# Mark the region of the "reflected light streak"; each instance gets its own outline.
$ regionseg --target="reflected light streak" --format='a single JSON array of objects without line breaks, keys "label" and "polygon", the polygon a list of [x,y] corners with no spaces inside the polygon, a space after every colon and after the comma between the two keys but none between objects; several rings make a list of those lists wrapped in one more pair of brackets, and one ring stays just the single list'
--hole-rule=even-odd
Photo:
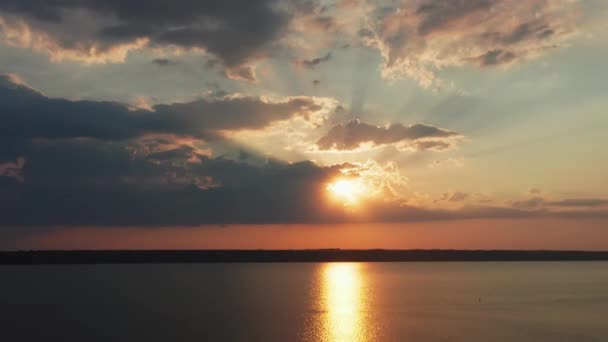
[{"label": "reflected light streak", "polygon": [[324,307],[327,313],[324,323],[324,341],[368,341],[369,337],[366,330],[367,324],[363,315],[364,305],[364,281],[360,267],[361,265],[354,263],[329,263],[323,268],[322,287],[322,298]]}]

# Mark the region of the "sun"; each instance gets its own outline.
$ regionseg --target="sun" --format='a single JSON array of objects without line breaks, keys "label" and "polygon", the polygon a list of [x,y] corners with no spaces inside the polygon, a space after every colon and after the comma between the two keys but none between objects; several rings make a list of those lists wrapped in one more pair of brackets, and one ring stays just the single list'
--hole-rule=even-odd
[{"label": "sun", "polygon": [[332,196],[336,199],[340,200],[346,204],[354,204],[358,201],[361,196],[365,194],[365,187],[360,179],[352,178],[346,178],[342,179],[339,179],[331,183],[327,187],[327,189]]}]

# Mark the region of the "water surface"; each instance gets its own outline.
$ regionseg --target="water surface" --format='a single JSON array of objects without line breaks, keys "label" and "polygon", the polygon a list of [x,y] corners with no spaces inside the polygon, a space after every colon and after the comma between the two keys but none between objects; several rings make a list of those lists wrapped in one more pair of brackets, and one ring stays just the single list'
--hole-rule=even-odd
[{"label": "water surface", "polygon": [[0,266],[0,341],[355,341],[608,341],[608,262],[493,262],[455,263],[317,263],[106,265]]}]

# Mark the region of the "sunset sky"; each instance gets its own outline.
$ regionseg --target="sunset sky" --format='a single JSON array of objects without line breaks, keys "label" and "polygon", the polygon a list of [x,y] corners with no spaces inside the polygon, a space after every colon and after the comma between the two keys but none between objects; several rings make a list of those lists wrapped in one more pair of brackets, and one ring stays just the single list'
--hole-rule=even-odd
[{"label": "sunset sky", "polygon": [[220,1],[160,0],[1,0],[0,11],[0,249],[65,248],[433,248],[608,249],[608,65],[608,2],[601,0],[226,0]]}]

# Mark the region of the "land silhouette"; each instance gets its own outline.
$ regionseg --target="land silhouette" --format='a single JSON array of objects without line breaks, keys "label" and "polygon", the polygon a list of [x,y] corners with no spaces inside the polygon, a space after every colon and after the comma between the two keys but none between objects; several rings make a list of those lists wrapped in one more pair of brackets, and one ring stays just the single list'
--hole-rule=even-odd
[{"label": "land silhouette", "polygon": [[25,251],[6,251],[0,252],[0,264],[114,264],[127,263],[131,264],[154,263],[184,263],[243,262],[428,262],[439,261],[443,262],[454,261],[591,261],[608,260],[608,251],[567,251],[545,250],[395,250],[372,249],[364,250],[329,249],[310,249],[308,250],[57,250]]}]

